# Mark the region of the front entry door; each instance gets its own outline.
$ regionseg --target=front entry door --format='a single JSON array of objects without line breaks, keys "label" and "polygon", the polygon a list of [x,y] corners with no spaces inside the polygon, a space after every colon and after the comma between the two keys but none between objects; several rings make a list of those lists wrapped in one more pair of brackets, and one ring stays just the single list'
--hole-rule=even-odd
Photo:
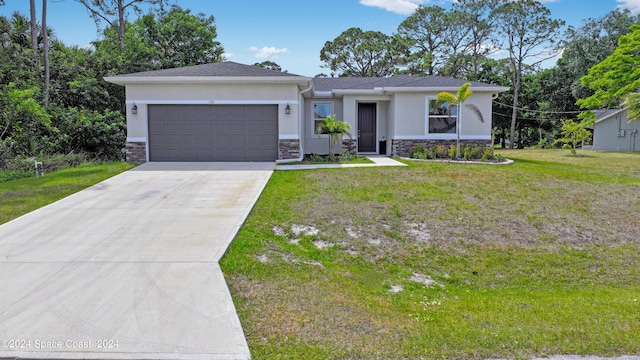
[{"label": "front entry door", "polygon": [[376,103],[360,103],[358,106],[358,152],[369,153],[376,152],[376,140],[377,136],[376,131]]}]

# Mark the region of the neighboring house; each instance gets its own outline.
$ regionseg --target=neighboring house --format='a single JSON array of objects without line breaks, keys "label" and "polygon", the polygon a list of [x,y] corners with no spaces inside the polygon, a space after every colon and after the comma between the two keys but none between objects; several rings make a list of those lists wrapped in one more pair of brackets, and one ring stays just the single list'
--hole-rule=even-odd
[{"label": "neighboring house", "polygon": [[[353,138],[344,137],[343,144],[347,150],[361,154],[392,154],[406,156],[415,144],[452,144],[456,139],[455,107],[436,103],[436,94],[442,91],[456,92],[465,81],[450,78],[399,76],[384,78],[312,78],[230,62],[218,63],[106,77],[106,81],[126,86],[127,128],[126,160],[135,163],[150,161],[284,161],[298,159],[305,154],[329,152],[327,136],[316,132],[318,121],[332,114],[351,125]],[[462,142],[491,144],[492,97],[509,88],[481,83],[472,83],[473,95],[464,103],[477,105],[478,114],[463,105],[460,130]]]},{"label": "neighboring house", "polygon": [[604,110],[596,111],[596,122],[594,126],[593,146],[593,150],[635,151],[640,151],[640,137],[638,133],[640,129],[640,121],[627,122],[627,113],[626,109],[617,109],[613,110]]}]

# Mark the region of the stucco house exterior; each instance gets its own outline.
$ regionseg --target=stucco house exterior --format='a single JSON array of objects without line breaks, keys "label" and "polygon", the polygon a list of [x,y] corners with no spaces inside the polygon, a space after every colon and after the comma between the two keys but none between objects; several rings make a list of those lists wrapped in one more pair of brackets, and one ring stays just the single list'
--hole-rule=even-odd
[{"label": "stucco house exterior", "polygon": [[[449,78],[400,76],[384,78],[312,78],[231,62],[217,63],[107,77],[106,81],[126,86],[127,127],[126,160],[135,164],[150,161],[296,161],[305,154],[329,152],[327,136],[316,132],[318,122],[332,113],[352,126],[352,137],[343,139],[344,149],[361,154],[385,154],[406,156],[415,144],[448,144],[456,141],[455,108],[436,102],[436,94],[442,91],[455,92],[466,81]],[[509,88],[482,83],[471,83],[473,94],[466,102],[477,106],[479,113],[462,106],[460,130],[462,142],[491,144],[492,98]]]},{"label": "stucco house exterior", "polygon": [[627,113],[626,109],[614,109],[610,110],[596,111],[596,122],[593,128],[594,132],[593,139],[593,150],[640,151],[640,137],[638,133],[640,129],[640,121],[627,122]]}]

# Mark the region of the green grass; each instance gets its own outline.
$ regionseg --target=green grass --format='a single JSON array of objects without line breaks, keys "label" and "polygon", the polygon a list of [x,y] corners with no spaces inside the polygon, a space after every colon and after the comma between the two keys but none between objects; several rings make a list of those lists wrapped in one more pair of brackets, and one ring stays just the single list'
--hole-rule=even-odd
[{"label": "green grass", "polygon": [[86,165],[45,174],[45,176],[40,178],[33,177],[0,182],[0,225],[34,210],[56,201],[129,169],[134,166],[123,163],[108,163],[97,165]]},{"label": "green grass", "polygon": [[[354,168],[275,173],[220,265],[222,265],[254,359],[288,358],[307,359],[346,358],[525,358],[555,354],[611,355],[640,354],[640,208],[640,154],[587,151],[585,157],[570,156],[568,151],[542,150],[499,151],[516,162],[511,166],[484,166],[406,161],[407,168]],[[318,230],[318,235],[294,234],[298,225],[311,226]],[[411,280],[416,273],[429,281],[429,285]]]},{"label": "green grass", "polygon": [[363,156],[354,156],[346,160],[342,159],[338,156],[336,161],[331,161],[325,157],[320,160],[312,158],[306,156],[303,161],[296,162],[284,163],[281,165],[300,165],[323,164],[323,165],[330,164],[371,164],[374,162],[369,159]]}]

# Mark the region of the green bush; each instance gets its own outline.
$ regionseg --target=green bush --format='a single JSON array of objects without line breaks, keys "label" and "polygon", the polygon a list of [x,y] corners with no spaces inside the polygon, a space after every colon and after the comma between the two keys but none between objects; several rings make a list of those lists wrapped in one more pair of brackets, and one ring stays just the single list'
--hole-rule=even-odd
[{"label": "green bush", "polygon": [[52,110],[52,124],[48,129],[44,129],[40,143],[42,151],[48,154],[60,153],[64,154],[75,153],[84,153],[97,160],[116,161],[121,161],[124,157],[122,150],[126,141],[125,128],[125,121],[122,115],[118,112],[106,110],[102,113],[94,111],[82,110],[74,108],[58,108]]}]

